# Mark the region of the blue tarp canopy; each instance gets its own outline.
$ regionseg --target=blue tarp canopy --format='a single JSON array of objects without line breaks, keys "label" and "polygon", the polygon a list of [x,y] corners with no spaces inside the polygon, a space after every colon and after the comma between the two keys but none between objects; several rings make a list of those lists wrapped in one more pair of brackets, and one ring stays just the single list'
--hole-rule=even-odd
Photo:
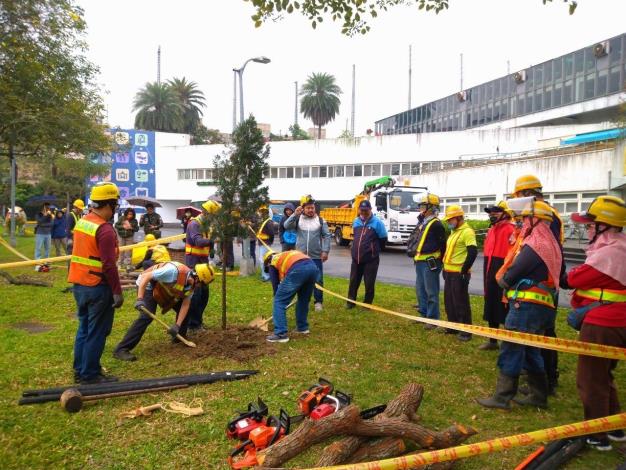
[{"label": "blue tarp canopy", "polygon": [[578,134],[573,137],[561,140],[561,145],[565,145],[580,144],[615,139],[621,137],[626,137],[626,128],[622,128],[620,129],[614,129],[603,131],[592,132],[590,133]]}]

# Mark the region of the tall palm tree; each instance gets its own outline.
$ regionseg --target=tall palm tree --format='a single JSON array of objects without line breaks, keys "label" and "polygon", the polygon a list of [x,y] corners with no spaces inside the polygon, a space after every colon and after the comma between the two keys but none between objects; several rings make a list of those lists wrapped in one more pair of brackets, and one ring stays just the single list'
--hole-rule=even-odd
[{"label": "tall palm tree", "polygon": [[135,118],[135,127],[139,129],[152,130],[170,132],[183,132],[183,114],[184,110],[178,99],[177,95],[169,85],[155,82],[151,83],[146,83],[145,87],[137,92],[133,104],[133,111],[138,111]]},{"label": "tall palm tree", "polygon": [[300,106],[305,118],[310,118],[318,129],[318,138],[321,138],[321,127],[326,124],[335,119],[336,115],[339,111],[340,101],[339,96],[343,92],[335,82],[335,76],[324,73],[312,73],[302,87],[300,93],[302,97]]},{"label": "tall palm tree", "polygon": [[203,115],[202,108],[206,107],[205,98],[203,92],[199,90],[196,82],[189,81],[184,76],[182,79],[176,78],[170,79],[167,83],[177,96],[179,101],[183,108],[183,114],[184,132],[193,134],[201,123],[201,118]]}]

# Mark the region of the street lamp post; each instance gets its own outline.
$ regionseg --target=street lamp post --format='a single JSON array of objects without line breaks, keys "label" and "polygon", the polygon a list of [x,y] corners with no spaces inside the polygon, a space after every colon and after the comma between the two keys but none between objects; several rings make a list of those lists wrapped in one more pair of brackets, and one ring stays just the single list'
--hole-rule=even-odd
[{"label": "street lamp post", "polygon": [[250,58],[244,63],[241,68],[237,69],[233,69],[239,79],[240,118],[239,123],[241,123],[244,119],[244,111],[243,88],[243,73],[247,64],[252,61],[253,62],[264,64],[271,62],[270,58],[263,56],[258,56],[260,57]]}]

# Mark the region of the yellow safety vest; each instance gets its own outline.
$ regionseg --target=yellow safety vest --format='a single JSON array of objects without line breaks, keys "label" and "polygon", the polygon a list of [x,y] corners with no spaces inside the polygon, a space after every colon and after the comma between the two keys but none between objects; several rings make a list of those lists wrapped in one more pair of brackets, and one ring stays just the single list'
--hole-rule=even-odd
[{"label": "yellow safety vest", "polygon": [[574,293],[579,296],[585,298],[593,300],[597,300],[602,302],[613,303],[617,303],[626,302],[626,290],[618,290],[598,288],[596,289],[589,289],[585,290],[581,289],[576,289]]},{"label": "yellow safety vest", "polygon": [[454,231],[447,241],[446,252],[443,261],[444,265],[443,267],[444,271],[449,272],[461,272],[464,263],[456,264],[451,263],[454,252],[455,247],[465,228],[459,228]]},{"label": "yellow safety vest", "polygon": [[414,259],[416,261],[422,261],[428,258],[433,257],[437,258],[441,256],[440,250],[433,253],[421,254],[421,252],[430,229],[433,223],[439,219],[434,218],[428,222],[421,236],[420,241],[418,245]]}]

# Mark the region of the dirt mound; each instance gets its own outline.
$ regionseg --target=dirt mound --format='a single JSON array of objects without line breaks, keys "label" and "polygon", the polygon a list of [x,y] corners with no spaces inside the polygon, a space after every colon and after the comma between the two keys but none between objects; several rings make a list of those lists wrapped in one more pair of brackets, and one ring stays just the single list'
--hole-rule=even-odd
[{"label": "dirt mound", "polygon": [[202,358],[210,356],[228,359],[233,359],[242,362],[275,353],[277,348],[266,340],[267,332],[260,331],[259,329],[246,326],[230,326],[226,330],[218,329],[211,329],[195,334],[189,338],[196,343],[197,347],[193,349],[186,349],[185,354],[193,357]]}]

